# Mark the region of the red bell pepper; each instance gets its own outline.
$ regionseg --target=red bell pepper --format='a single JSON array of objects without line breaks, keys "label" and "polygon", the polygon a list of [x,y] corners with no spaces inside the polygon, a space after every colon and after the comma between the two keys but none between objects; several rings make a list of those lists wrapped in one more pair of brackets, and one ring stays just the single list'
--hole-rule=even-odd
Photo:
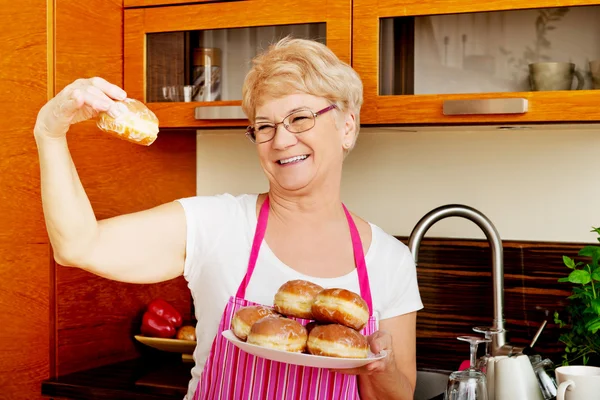
[{"label": "red bell pepper", "polygon": [[171,323],[164,319],[149,311],[146,311],[143,316],[141,329],[141,333],[146,336],[155,337],[166,338],[170,338],[174,337],[176,333],[176,329]]},{"label": "red bell pepper", "polygon": [[142,318],[141,333],[147,336],[165,338],[171,338],[175,336],[178,328],[182,323],[182,316],[177,311],[177,310],[164,300],[160,299],[155,299],[148,305],[147,309]]}]

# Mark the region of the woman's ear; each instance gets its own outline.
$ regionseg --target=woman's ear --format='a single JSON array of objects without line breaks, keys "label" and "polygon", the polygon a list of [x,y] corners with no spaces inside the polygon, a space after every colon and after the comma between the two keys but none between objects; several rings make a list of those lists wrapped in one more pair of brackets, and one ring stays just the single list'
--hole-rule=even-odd
[{"label": "woman's ear", "polygon": [[343,147],[344,149],[348,150],[352,148],[355,142],[356,136],[356,117],[353,111],[348,111],[345,113],[344,120],[343,135],[342,139]]}]

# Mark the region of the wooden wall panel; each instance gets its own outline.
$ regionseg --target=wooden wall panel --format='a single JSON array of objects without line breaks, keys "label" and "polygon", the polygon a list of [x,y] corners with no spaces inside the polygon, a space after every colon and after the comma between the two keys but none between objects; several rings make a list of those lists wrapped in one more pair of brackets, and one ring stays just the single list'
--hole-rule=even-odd
[{"label": "wooden wall panel", "polygon": [[34,0],[22,3],[0,2],[0,18],[2,25],[0,32],[0,130],[2,141],[0,148],[0,345],[0,398],[15,400],[40,399],[40,382],[48,376],[49,354],[48,350],[49,320],[48,304],[49,266],[48,248],[39,195],[39,171],[33,132],[37,112],[46,100],[47,92],[46,59],[46,0]]},{"label": "wooden wall panel", "polygon": [[[451,370],[455,370],[462,360],[468,359],[469,351],[468,344],[457,341],[456,336],[475,334],[471,329],[475,326],[489,326],[493,319],[493,304],[491,270],[491,255],[487,241],[439,239],[427,239],[422,242],[417,270],[418,278],[424,309],[418,313],[417,326],[417,351],[418,367]],[[560,364],[564,346],[557,341],[561,331],[553,321],[554,311],[562,310],[570,293],[570,285],[557,282],[558,278],[565,276],[568,272],[562,261],[563,254],[574,258],[583,244],[518,242],[505,241],[504,246],[504,286],[505,294],[504,315],[508,341],[518,346],[527,346],[544,320],[549,321],[534,350]]]},{"label": "wooden wall panel", "polygon": [[[83,184],[99,219],[149,208],[180,197],[193,196],[195,192],[195,136],[193,132],[161,132],[156,142],[150,147],[139,146],[120,140],[101,132],[92,121],[73,126],[69,134],[69,146]],[[55,372],[59,375],[131,358],[138,356],[138,349],[133,338],[139,323],[139,313],[152,298],[160,296],[170,300],[189,317],[190,297],[185,281],[181,278],[155,285],[141,285],[125,284],[107,280],[77,269],[57,266],[56,299],[57,339],[55,344],[57,363]],[[70,0],[57,0],[56,21],[56,92],[79,77],[101,76],[113,83],[123,86],[123,19],[122,0],[96,0],[89,2]]]}]

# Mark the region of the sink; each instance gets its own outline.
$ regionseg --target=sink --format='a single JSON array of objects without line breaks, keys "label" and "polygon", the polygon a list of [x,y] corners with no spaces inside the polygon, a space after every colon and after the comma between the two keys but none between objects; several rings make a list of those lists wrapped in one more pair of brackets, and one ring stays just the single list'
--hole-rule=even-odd
[{"label": "sink", "polygon": [[422,400],[443,399],[443,395],[448,381],[449,372],[432,370],[417,370],[417,377],[414,400]]}]

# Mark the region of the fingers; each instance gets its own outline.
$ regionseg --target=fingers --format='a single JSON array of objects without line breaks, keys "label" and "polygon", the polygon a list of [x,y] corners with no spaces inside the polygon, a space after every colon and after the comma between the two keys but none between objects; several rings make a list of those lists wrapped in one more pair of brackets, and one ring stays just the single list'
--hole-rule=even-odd
[{"label": "fingers", "polygon": [[124,100],[127,96],[125,91],[119,87],[115,85],[110,83],[104,79],[99,77],[89,78],[90,85],[100,90],[109,97],[116,100]]},{"label": "fingers", "polygon": [[89,104],[93,109],[97,111],[105,111],[114,118],[116,118],[122,113],[126,111],[126,107],[122,104],[115,103],[115,101],[108,97],[102,90],[95,86],[89,86],[85,89],[99,102],[96,104]]},{"label": "fingers", "polygon": [[392,350],[392,336],[388,333],[384,331],[378,331],[368,337],[368,340],[372,353],[377,354],[384,350]]}]

